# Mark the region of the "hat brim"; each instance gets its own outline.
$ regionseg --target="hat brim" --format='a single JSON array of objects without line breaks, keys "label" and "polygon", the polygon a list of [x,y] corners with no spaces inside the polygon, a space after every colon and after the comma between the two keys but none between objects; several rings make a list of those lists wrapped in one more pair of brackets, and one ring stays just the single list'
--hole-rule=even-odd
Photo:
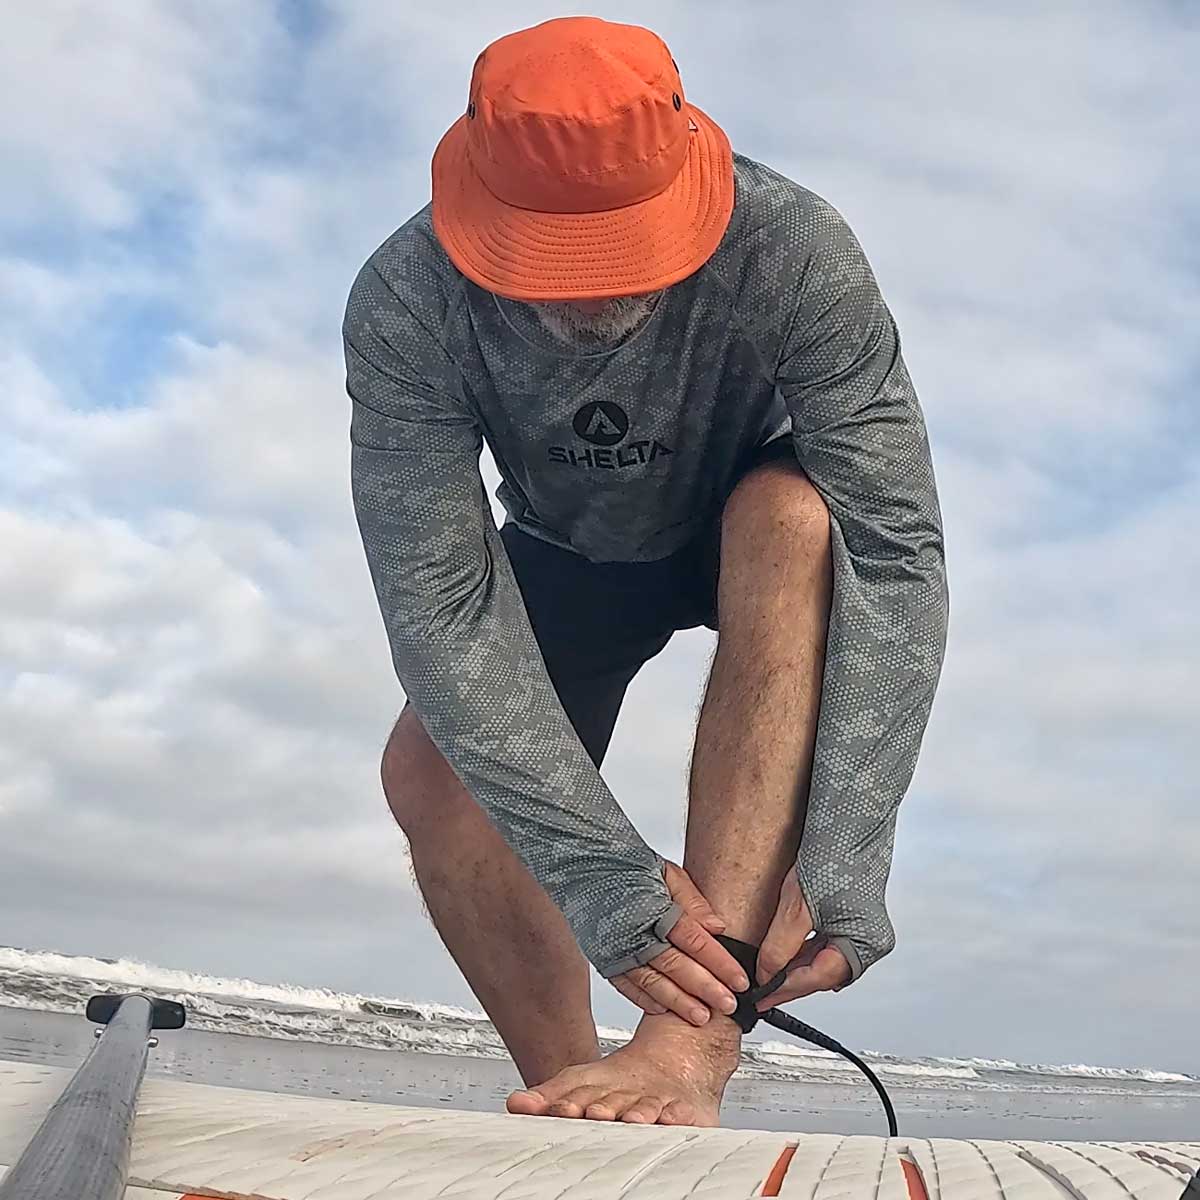
[{"label": "hat brim", "polygon": [[691,133],[686,159],[676,179],[662,192],[644,201],[618,209],[583,213],[540,212],[507,205],[490,192],[472,167],[467,151],[466,115],[451,126],[438,145],[432,163],[432,212],[434,233],[458,270],[483,288],[514,300],[563,300],[637,295],[662,289],[695,273],[717,248],[729,224],[734,202],[732,148],[724,131],[697,107],[687,106],[697,129]]}]

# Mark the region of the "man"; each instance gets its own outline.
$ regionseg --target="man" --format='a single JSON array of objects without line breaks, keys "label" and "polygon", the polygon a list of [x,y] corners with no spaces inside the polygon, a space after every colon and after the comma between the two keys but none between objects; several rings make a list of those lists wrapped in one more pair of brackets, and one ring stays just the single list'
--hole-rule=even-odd
[{"label": "man", "polygon": [[[741,1045],[733,995],[791,965],[787,980],[761,1007],[848,984],[894,945],[884,900],[897,806],[910,780],[941,664],[947,606],[939,509],[922,419],[890,316],[855,237],[830,205],[765,166],[733,153],[722,130],[686,100],[671,52],[651,31],[592,18],[562,18],[491,44],[476,61],[465,112],[440,142],[433,161],[433,199],[375,252],[355,280],[345,319],[354,502],[397,673],[409,700],[383,752],[382,786],[409,841],[416,877],[441,937],[500,1032],[529,1089],[509,1098],[512,1113],[712,1125]],[[706,625],[720,634],[695,737],[683,868],[666,863],[639,838],[598,773],[627,683],[678,629]],[[586,959],[645,1012],[631,1043],[602,1060],[591,1015]],[[508,522],[496,531],[477,468],[484,440],[497,461]],[[720,932],[761,947],[753,981],[712,935]]]}]

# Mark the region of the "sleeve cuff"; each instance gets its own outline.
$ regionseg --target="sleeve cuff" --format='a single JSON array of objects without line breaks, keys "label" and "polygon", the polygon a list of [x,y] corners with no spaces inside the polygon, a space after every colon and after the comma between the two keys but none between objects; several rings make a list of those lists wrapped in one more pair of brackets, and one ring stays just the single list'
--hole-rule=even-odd
[{"label": "sleeve cuff", "polygon": [[860,954],[852,941],[848,938],[840,936],[829,937],[829,944],[840,951],[850,967],[851,974],[849,980],[840,988],[832,989],[839,992],[853,983],[863,974],[864,968]]},{"label": "sleeve cuff", "polygon": [[605,966],[600,972],[603,978],[610,979],[648,962],[671,947],[667,937],[683,912],[682,906],[673,902],[670,907],[651,929],[655,939],[641,949],[620,959],[614,964]]}]

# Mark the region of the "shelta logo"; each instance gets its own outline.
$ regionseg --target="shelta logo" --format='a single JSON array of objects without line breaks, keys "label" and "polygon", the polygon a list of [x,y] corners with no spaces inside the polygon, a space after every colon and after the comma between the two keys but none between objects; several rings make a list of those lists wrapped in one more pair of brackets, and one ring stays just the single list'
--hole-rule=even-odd
[{"label": "shelta logo", "polygon": [[656,440],[639,440],[615,449],[601,448],[576,450],[567,447],[555,446],[549,448],[549,461],[582,468],[620,469],[651,462],[657,457],[674,453],[668,446]]},{"label": "shelta logo", "polygon": [[578,436],[593,444],[607,447],[615,445],[624,439],[629,430],[629,417],[619,405],[607,401],[585,403],[577,412],[573,420],[573,428]]},{"label": "shelta logo", "polygon": [[629,433],[629,416],[620,406],[610,401],[594,401],[583,405],[576,413],[572,422],[572,429],[578,437],[592,444],[596,449],[551,446],[548,451],[549,462],[587,469],[622,469],[652,462],[655,458],[673,453],[669,447],[656,439],[636,440],[620,446]]}]

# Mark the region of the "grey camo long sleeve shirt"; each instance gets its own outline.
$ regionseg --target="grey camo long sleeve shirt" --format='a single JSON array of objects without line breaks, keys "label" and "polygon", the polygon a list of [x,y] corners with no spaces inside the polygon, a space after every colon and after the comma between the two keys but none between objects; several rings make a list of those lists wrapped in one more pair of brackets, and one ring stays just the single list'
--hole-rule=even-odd
[{"label": "grey camo long sleeve shirt", "polygon": [[[667,556],[710,527],[747,451],[789,432],[799,461],[830,507],[835,590],[810,798],[796,872],[818,928],[844,951],[856,977],[895,944],[885,902],[897,809],[913,772],[942,663],[948,606],[939,507],[922,414],[900,353],[898,334],[861,249],[844,220],[826,201],[760,163],[735,154],[736,201],[731,223],[717,251],[696,274],[667,290],[646,324],[614,346],[583,354],[555,341],[528,306],[490,294],[459,274],[434,238],[427,205],[372,254],[352,286],[344,322],[354,504],[397,675],[434,743],[566,917],[586,956],[608,978],[656,956],[678,914],[661,877],[662,861],[636,833],[574,734],[548,678],[484,492],[477,462],[485,440],[504,479],[498,497],[522,530],[597,561],[648,561]],[[617,404],[628,417],[628,431],[610,451],[591,446],[574,431],[575,414],[594,400]]]}]

